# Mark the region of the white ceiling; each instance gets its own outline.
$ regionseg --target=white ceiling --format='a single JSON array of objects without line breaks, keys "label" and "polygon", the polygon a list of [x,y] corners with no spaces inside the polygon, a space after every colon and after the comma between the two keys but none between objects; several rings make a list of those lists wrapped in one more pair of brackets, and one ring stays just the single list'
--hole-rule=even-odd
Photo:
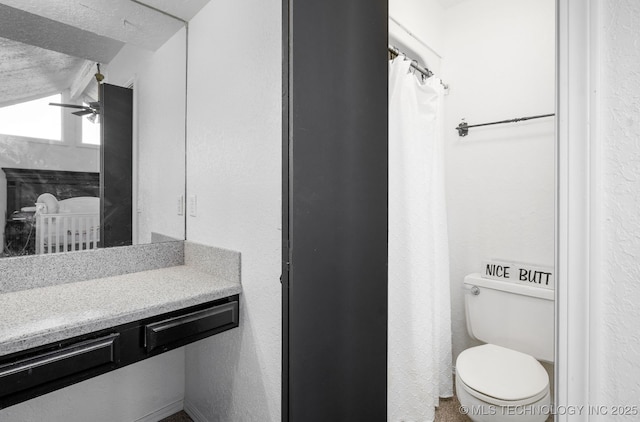
[{"label": "white ceiling", "polygon": [[466,1],[468,0],[438,0],[439,3],[445,8],[449,8],[457,5]]},{"label": "white ceiling", "polygon": [[[0,85],[0,106],[6,105],[35,97],[61,91],[70,87],[89,63],[99,62],[107,65],[124,45],[128,44],[155,51],[184,26],[182,22],[167,15],[172,15],[187,22],[210,0],[0,0]],[[138,3],[143,3],[163,12],[159,12]]]},{"label": "white ceiling", "polygon": [[141,2],[187,21],[189,21],[207,4],[209,0],[140,0]]},{"label": "white ceiling", "polygon": [[[82,67],[84,60],[79,58],[1,38],[0,39],[0,98],[0,105],[8,105],[59,92],[65,87],[69,87],[77,73]],[[56,69],[52,73],[50,69]]]}]

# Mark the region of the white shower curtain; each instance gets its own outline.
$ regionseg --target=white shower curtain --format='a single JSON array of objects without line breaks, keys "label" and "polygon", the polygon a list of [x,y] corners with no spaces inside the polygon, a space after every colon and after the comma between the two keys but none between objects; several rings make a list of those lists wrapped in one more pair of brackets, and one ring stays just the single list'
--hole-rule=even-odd
[{"label": "white shower curtain", "polygon": [[388,354],[388,422],[407,421],[416,422],[433,421],[438,397],[452,397],[452,373],[448,243],[444,185],[442,109],[443,89],[438,78],[432,77],[424,81],[410,70],[410,61],[398,56],[389,66],[389,258],[388,269],[389,281]]}]

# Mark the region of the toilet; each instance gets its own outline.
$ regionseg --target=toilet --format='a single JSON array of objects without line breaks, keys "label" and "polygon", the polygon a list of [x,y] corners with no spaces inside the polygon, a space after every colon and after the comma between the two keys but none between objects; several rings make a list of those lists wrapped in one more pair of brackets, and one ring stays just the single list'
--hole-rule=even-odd
[{"label": "toilet", "polygon": [[461,409],[473,422],[545,422],[551,409],[551,398],[548,374],[539,361],[553,362],[554,352],[554,290],[506,281],[482,278],[479,274],[471,274],[464,278],[466,319],[468,332],[473,338],[486,343],[463,351],[456,360],[456,393],[461,405]]}]

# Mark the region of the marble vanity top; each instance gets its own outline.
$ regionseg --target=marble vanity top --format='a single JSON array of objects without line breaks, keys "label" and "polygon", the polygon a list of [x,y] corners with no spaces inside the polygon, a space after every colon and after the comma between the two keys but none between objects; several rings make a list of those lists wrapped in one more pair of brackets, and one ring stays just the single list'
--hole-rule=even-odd
[{"label": "marble vanity top", "polygon": [[[195,264],[189,265],[189,258],[186,265],[180,265],[83,281],[45,286],[0,294],[0,357],[9,354],[146,318],[242,293],[239,278],[230,277],[211,271],[205,266]],[[239,271],[239,253],[237,265]]]}]

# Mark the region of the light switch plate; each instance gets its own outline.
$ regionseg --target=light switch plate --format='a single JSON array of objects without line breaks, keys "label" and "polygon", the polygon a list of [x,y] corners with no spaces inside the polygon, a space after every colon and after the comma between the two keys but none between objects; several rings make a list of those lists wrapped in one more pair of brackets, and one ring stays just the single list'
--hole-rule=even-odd
[{"label": "light switch plate", "polygon": [[178,195],[177,200],[177,215],[181,216],[184,215],[184,195]]},{"label": "light switch plate", "polygon": [[190,195],[189,198],[188,209],[189,207],[189,215],[193,217],[197,216],[197,196],[195,195]]}]

